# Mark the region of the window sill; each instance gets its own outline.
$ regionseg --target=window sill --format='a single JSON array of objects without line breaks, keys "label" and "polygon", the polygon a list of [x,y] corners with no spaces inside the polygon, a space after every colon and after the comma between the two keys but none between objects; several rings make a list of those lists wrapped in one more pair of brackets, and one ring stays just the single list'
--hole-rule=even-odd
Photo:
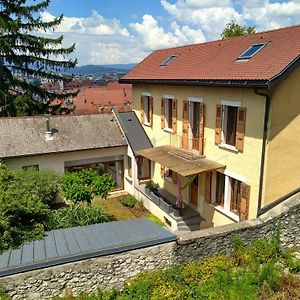
[{"label": "window sill", "polygon": [[126,180],[130,183],[132,184],[133,180],[132,181],[132,177],[126,176],[125,175]]},{"label": "window sill", "polygon": [[164,128],[163,130],[166,132],[170,133],[174,133],[174,131],[170,128]]},{"label": "window sill", "polygon": [[232,212],[225,209],[221,206],[220,205],[216,206],[212,204],[210,205],[217,211],[221,213],[232,220],[236,222],[239,222],[239,216]]},{"label": "window sill", "polygon": [[165,180],[169,182],[174,184],[172,177],[164,177]]},{"label": "window sill", "polygon": [[224,149],[229,150],[233,152],[237,153],[239,152],[237,148],[234,146],[226,144],[219,144],[218,147]]},{"label": "window sill", "polygon": [[143,125],[149,127],[151,127],[151,124],[148,122],[144,122]]}]

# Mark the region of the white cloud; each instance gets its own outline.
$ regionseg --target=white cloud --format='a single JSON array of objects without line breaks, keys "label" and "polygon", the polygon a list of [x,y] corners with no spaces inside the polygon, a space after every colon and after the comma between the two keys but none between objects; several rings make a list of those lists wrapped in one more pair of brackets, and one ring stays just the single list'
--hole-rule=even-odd
[{"label": "white cloud", "polygon": [[300,23],[300,2],[299,0],[280,2],[272,2],[272,3],[268,0],[261,1],[257,1],[243,0],[241,3],[243,7],[243,15],[245,20],[254,22],[257,26],[258,31],[268,29],[278,28],[292,25]]},{"label": "white cloud", "polygon": [[145,14],[142,23],[131,23],[130,26],[138,35],[137,38],[137,43],[139,39],[142,40],[144,47],[153,50],[162,48],[171,47],[188,43],[193,43],[205,41],[205,38],[201,30],[195,30],[186,25],[182,26],[183,27],[178,26],[176,22],[171,23],[171,29],[175,32],[166,32],[163,27],[159,26],[157,20],[153,16]]},{"label": "white cloud", "polygon": [[227,24],[232,20],[234,20],[241,24],[245,23],[241,14],[235,10],[231,1],[211,0],[198,1],[196,0],[179,0],[172,4],[165,0],[161,0],[161,4],[164,9],[172,16],[178,21],[188,24],[198,25],[202,29],[206,35],[209,40],[219,38],[221,33]]}]

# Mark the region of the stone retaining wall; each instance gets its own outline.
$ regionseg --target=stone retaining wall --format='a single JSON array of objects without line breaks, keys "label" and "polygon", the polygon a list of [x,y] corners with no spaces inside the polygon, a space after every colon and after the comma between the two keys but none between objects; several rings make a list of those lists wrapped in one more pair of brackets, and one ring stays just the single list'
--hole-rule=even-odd
[{"label": "stone retaining wall", "polygon": [[84,291],[89,292],[94,291],[99,287],[103,289],[113,287],[120,288],[124,282],[133,276],[143,271],[164,268],[176,263],[184,263],[220,253],[230,254],[232,239],[238,234],[247,242],[260,238],[264,238],[273,235],[278,224],[281,229],[281,246],[287,248],[300,249],[300,194],[297,194],[282,205],[277,207],[270,212],[257,219],[219,227],[197,231],[180,236],[176,242],[130,251],[125,253],[90,259],[58,266],[0,278],[0,283],[14,299],[47,299],[54,295],[63,294],[66,288],[75,293]]}]

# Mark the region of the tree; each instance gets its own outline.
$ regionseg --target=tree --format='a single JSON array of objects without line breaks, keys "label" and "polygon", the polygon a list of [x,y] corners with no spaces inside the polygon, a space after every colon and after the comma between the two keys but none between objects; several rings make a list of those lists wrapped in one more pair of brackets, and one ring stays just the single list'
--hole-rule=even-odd
[{"label": "tree", "polygon": [[244,26],[237,24],[233,19],[232,21],[226,24],[226,26],[221,35],[222,39],[224,39],[242,35],[251,34],[255,33],[256,31],[255,27],[249,26]]},{"label": "tree", "polygon": [[54,28],[61,23],[63,17],[62,15],[49,22],[44,22],[38,14],[50,5],[50,0],[34,0],[34,4],[28,4],[28,0],[0,0],[0,103],[2,107],[2,115],[9,116],[15,116],[19,114],[26,114],[31,115],[35,114],[48,113],[56,114],[64,112],[59,104],[51,110],[51,103],[54,98],[61,99],[76,95],[76,93],[61,93],[45,90],[40,86],[28,80],[25,76],[35,79],[43,78],[51,81],[66,80],[65,77],[59,74],[67,69],[72,68],[76,65],[77,59],[72,59],[66,60],[66,57],[75,50],[75,44],[65,48],[61,46],[63,39],[62,35],[56,38],[45,37],[40,34],[42,30],[46,31]]}]

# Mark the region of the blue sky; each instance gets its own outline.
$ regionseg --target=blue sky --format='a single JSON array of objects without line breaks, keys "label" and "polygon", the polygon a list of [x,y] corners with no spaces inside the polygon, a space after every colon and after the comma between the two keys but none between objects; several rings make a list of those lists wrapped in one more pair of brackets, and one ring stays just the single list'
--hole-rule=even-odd
[{"label": "blue sky", "polygon": [[154,50],[173,46],[203,42],[220,38],[220,34],[228,22],[234,20],[243,25],[254,25],[258,31],[273,29],[293,25],[300,24],[300,0],[158,0],[52,0],[50,5],[42,14],[43,20],[48,20],[63,13],[65,17],[63,23],[54,31],[46,34],[56,35],[63,34],[65,46],[76,42],[76,51],[73,55],[79,59],[79,65],[93,64],[131,63],[138,62]]}]

